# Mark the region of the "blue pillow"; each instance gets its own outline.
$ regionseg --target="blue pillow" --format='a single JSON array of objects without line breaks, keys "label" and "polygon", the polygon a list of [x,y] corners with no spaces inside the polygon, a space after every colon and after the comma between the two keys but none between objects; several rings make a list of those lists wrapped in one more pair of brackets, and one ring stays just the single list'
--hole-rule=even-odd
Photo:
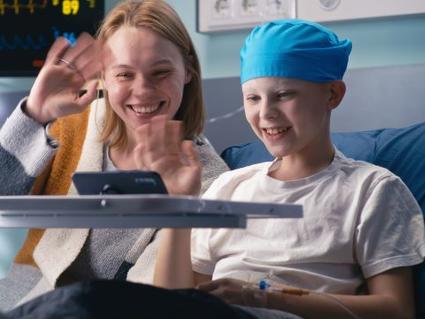
[{"label": "blue pillow", "polygon": [[[374,164],[385,167],[401,178],[408,187],[418,202],[425,216],[425,122],[402,129],[384,130],[377,138],[377,147]],[[416,314],[417,318],[425,318],[425,262],[414,267],[414,276],[416,303]]]},{"label": "blue pillow", "polygon": [[[332,133],[332,140],[336,147],[348,157],[373,163],[375,159],[376,143],[376,137],[384,130],[373,130],[375,131],[370,131],[347,133]],[[272,155],[268,152],[264,145],[261,141],[257,140],[252,142],[228,147],[222,152],[221,156],[231,169],[235,169],[262,162],[269,161],[273,159]]]},{"label": "blue pillow", "polygon": [[[332,140],[338,149],[348,157],[369,162],[386,168],[399,176],[408,187],[421,207],[423,213],[425,213],[425,122],[403,128],[395,129],[385,129],[345,133],[332,133]],[[273,158],[268,152],[263,144],[259,141],[228,147],[224,150],[221,155],[230,168],[234,169],[261,162],[273,160]],[[418,318],[425,317],[425,264],[423,263],[414,268],[414,276],[416,300],[416,313]]]}]

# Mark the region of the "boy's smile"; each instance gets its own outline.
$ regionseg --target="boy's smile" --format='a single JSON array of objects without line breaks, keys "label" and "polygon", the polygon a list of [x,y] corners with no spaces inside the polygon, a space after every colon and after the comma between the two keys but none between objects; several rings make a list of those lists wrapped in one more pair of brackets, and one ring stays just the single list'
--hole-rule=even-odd
[{"label": "boy's smile", "polygon": [[283,127],[270,127],[268,128],[263,128],[263,130],[268,136],[273,137],[278,137],[286,134],[291,128],[292,127],[281,128]]}]

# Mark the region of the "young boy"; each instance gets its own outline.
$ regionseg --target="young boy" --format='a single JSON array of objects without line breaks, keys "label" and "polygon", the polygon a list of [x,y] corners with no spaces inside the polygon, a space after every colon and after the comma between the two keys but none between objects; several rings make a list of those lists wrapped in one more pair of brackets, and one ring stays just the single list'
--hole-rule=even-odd
[{"label": "young boy", "polygon": [[[249,221],[246,230],[219,229],[192,230],[180,229],[171,229],[164,231],[156,265],[155,284],[170,288],[195,287],[213,294],[232,304],[277,309],[307,318],[414,318],[413,292],[410,267],[421,262],[425,254],[424,223],[420,208],[403,182],[387,170],[367,163],[348,159],[334,147],[330,138],[330,118],[332,110],[340,104],[345,92],[343,78],[351,48],[350,40],[340,40],[332,31],[318,24],[300,20],[280,20],[256,27],[247,38],[241,52],[241,79],[246,117],[253,130],[275,157],[273,162],[257,164],[222,174],[203,196],[208,199],[294,203],[304,205],[303,219],[269,219]],[[148,125],[141,127],[138,132],[141,139],[151,141],[140,150],[137,159],[141,167],[155,170],[161,174],[171,194],[187,194],[196,195],[199,191],[200,164],[190,142],[179,142],[181,128],[177,122],[166,123],[164,118],[157,118]],[[265,276],[282,291],[263,291],[253,288]],[[245,308],[258,317],[267,318],[267,312]]]}]

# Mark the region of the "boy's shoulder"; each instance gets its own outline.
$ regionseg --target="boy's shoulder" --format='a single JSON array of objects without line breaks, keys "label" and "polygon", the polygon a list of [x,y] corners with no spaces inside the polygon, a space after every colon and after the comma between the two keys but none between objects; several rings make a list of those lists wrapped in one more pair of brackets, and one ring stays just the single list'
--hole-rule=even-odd
[{"label": "boy's shoulder", "polygon": [[335,157],[335,161],[337,162],[338,170],[342,171],[348,177],[374,179],[398,178],[396,175],[386,168],[364,161],[358,160],[351,158],[347,157],[337,149]]}]

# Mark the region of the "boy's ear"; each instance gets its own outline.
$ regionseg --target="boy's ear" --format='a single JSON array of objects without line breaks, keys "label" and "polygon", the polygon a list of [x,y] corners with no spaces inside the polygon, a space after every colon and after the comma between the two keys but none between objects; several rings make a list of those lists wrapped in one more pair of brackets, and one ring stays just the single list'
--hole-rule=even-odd
[{"label": "boy's ear", "polygon": [[336,81],[332,81],[330,84],[330,92],[329,105],[328,103],[329,110],[336,109],[334,108],[338,107],[342,100],[344,96],[346,91],[346,87],[344,82],[342,80],[338,80]]}]

